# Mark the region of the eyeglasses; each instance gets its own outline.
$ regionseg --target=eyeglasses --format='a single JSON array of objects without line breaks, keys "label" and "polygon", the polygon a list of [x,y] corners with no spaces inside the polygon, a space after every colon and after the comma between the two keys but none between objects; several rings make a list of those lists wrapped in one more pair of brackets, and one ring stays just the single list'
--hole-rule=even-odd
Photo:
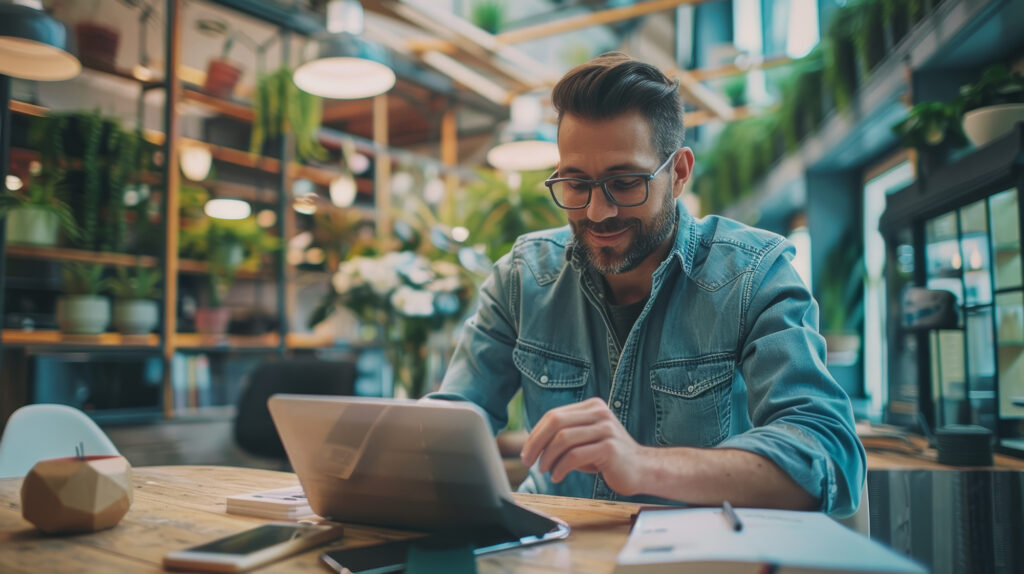
[{"label": "eyeglasses", "polygon": [[599,186],[610,203],[622,207],[630,207],[639,206],[648,200],[650,181],[669,165],[675,156],[674,152],[665,162],[652,173],[632,173],[618,174],[597,180],[591,180],[579,178],[556,178],[557,171],[543,183],[548,187],[556,204],[565,210],[582,209],[588,207],[591,201],[593,186]]}]

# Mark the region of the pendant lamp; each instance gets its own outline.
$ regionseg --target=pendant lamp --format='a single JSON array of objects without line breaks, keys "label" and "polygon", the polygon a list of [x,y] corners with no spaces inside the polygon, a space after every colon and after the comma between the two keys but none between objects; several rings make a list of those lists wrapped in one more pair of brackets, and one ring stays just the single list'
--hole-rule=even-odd
[{"label": "pendant lamp", "polygon": [[530,171],[551,168],[557,164],[559,157],[556,142],[556,126],[544,122],[540,99],[532,95],[522,95],[514,98],[511,104],[510,121],[501,131],[496,145],[487,152],[487,160],[492,166],[503,171]]},{"label": "pendant lamp", "polygon": [[57,81],[69,79],[77,75],[81,69],[80,61],[70,52],[70,39],[64,25],[43,11],[41,0],[0,0],[0,74],[22,79],[42,81]]},{"label": "pendant lamp", "polygon": [[316,96],[335,99],[362,99],[385,93],[393,87],[396,81],[395,72],[391,69],[389,55],[383,47],[361,38],[363,27],[363,8],[357,0],[331,0],[327,6],[327,31],[317,37],[317,57],[300,65],[294,72],[293,79],[297,87]]}]

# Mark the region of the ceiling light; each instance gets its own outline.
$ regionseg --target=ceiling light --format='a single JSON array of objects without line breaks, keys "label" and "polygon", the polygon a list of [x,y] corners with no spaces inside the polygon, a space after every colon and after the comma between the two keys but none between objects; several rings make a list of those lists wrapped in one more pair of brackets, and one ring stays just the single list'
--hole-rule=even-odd
[{"label": "ceiling light", "polygon": [[309,215],[314,215],[317,211],[317,206],[312,196],[307,195],[305,196],[298,197],[293,200],[293,209],[300,214]]},{"label": "ceiling light", "polygon": [[51,81],[67,80],[77,75],[81,69],[81,62],[70,52],[69,39],[65,26],[44,12],[41,0],[0,0],[0,74],[28,80]]},{"label": "ceiling light", "polygon": [[526,95],[516,97],[511,104],[510,120],[507,126],[502,130],[497,143],[487,154],[487,160],[493,167],[505,171],[530,171],[554,167],[558,161],[558,151],[556,143],[556,127],[543,121],[543,113],[539,97]]},{"label": "ceiling light", "polygon": [[396,81],[395,72],[391,69],[389,56],[385,48],[359,37],[363,29],[363,14],[362,7],[357,0],[331,0],[327,7],[327,31],[317,36],[317,57],[297,67],[293,75],[294,84],[302,90],[320,97],[338,99],[362,99],[385,93],[393,87]]},{"label": "ceiling light", "polygon": [[329,191],[330,197],[333,204],[338,207],[347,207],[353,204],[357,191],[357,183],[352,174],[347,172],[341,174],[330,182]]},{"label": "ceiling light", "polygon": [[182,172],[188,180],[197,181],[203,181],[208,177],[212,166],[212,155],[210,150],[207,146],[196,143],[183,144],[179,151],[179,162]]},{"label": "ceiling light", "polygon": [[243,200],[237,199],[220,198],[208,200],[204,206],[204,212],[207,216],[218,219],[233,220],[245,219],[251,215],[252,211],[250,204]]},{"label": "ceiling light", "polygon": [[277,223],[277,213],[270,209],[262,209],[257,215],[257,224],[263,228],[271,228]]},{"label": "ceiling light", "polygon": [[8,190],[12,191],[16,191],[20,190],[23,186],[23,182],[18,176],[14,175],[7,175],[5,179],[5,185]]}]

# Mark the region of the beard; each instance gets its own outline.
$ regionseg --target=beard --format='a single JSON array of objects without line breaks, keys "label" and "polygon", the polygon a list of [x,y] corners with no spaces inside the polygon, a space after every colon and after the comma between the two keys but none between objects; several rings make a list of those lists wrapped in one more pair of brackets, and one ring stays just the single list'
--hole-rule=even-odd
[{"label": "beard", "polygon": [[[570,226],[574,234],[575,241],[582,250],[585,262],[591,268],[602,275],[623,274],[636,268],[655,251],[674,231],[678,218],[674,198],[671,193],[667,193],[658,213],[646,225],[640,218],[612,219],[596,222],[585,219],[575,222],[570,221]],[[631,227],[634,237],[622,254],[617,253],[614,247],[605,246],[595,249],[586,242],[586,235],[588,230],[601,234],[615,233]]]}]

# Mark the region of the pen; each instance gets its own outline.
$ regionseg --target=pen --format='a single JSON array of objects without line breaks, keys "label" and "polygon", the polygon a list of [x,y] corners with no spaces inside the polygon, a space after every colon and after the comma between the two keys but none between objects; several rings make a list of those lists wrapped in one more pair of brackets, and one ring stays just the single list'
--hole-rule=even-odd
[{"label": "pen", "polygon": [[723,514],[733,530],[738,532],[742,530],[743,525],[739,518],[736,514],[731,504],[727,501],[723,501]]}]

